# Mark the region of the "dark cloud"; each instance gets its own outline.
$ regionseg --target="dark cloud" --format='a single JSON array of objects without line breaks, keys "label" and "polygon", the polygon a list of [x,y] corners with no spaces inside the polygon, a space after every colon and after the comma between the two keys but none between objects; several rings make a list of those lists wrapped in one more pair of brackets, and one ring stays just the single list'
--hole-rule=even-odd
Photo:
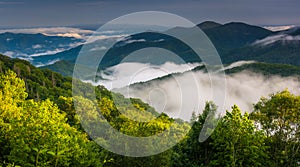
[{"label": "dark cloud", "polygon": [[232,0],[224,0],[220,1],[214,0],[163,0],[153,0],[149,1],[139,0],[61,0],[44,1],[36,0],[11,1],[0,1],[0,26],[49,26],[83,24],[89,24],[104,23],[110,20],[128,13],[146,10],[153,10],[169,12],[179,15],[197,23],[207,20],[211,20],[223,23],[233,21],[243,21],[251,24],[264,25],[277,25],[294,24],[299,25],[300,3],[296,0],[254,0],[250,1]]}]

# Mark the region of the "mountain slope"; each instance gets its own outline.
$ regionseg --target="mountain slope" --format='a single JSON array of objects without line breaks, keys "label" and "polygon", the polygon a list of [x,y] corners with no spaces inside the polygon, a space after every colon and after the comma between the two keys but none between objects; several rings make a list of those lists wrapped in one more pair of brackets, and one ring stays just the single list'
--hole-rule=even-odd
[{"label": "mountain slope", "polygon": [[72,84],[76,84],[77,88],[75,91],[77,96],[92,97],[91,92],[93,88],[95,92],[96,98],[99,102],[102,98],[107,98],[115,102],[119,108],[117,109],[123,110],[127,109],[135,113],[132,109],[136,107],[133,106],[136,104],[144,109],[144,111],[147,111],[156,116],[160,115],[152,107],[138,99],[131,98],[129,99],[125,98],[123,95],[109,91],[104,87],[100,85],[95,87],[88,83],[84,83],[78,80],[73,80],[69,77],[65,77],[55,72],[51,71],[47,69],[40,69],[35,67],[28,62],[24,60],[17,59],[13,59],[6,56],[0,54],[0,73],[5,73],[6,71],[11,70],[15,72],[17,76],[25,81],[26,89],[27,94],[28,92],[28,99],[42,100],[49,99],[56,103],[60,103],[60,96],[69,97],[73,97],[72,90]]},{"label": "mountain slope", "polygon": [[203,30],[210,39],[217,49],[222,58],[224,58],[221,56],[232,49],[238,48],[248,44],[250,44],[257,40],[262,39],[272,34],[273,32],[263,28],[256,26],[254,26],[243,23],[231,22],[233,23],[228,23],[221,26],[214,27],[209,29]]},{"label": "mountain slope", "polygon": [[284,77],[293,76],[300,78],[300,67],[298,66],[289,65],[283,64],[274,64],[258,62],[254,62],[254,63],[245,64],[240,66],[234,67],[230,69],[225,70],[226,75],[227,74],[231,74],[238,73],[244,71],[250,71],[256,73],[262,74],[265,76],[269,76],[276,75]]},{"label": "mountain slope", "polygon": [[[298,38],[299,33],[299,29],[290,30],[278,32],[273,32],[263,28],[242,23],[237,23],[235,22],[222,25],[214,22],[204,22],[198,25],[210,39],[218,51],[223,63],[229,64],[241,60],[253,60],[263,62],[285,64],[300,65],[300,50],[298,46],[300,45]],[[152,54],[146,55],[141,55],[138,57],[128,59],[127,55],[128,55],[137,50],[149,47],[156,47],[166,49],[175,53],[186,62],[201,62],[197,55],[186,45],[180,41],[169,36],[152,32],[145,32],[129,36],[115,43],[113,47],[109,49],[99,66],[100,69],[113,66],[121,62],[125,58],[129,61],[136,61],[146,63],[162,64],[164,60],[174,61],[167,57],[159,59]],[[66,75],[72,74],[74,63],[82,47],[83,46],[78,46],[78,47],[59,53],[52,55],[36,57],[33,61],[36,64],[40,63],[45,64],[59,60],[64,60],[53,64],[53,65],[42,67],[51,69]],[[97,41],[86,45],[85,44],[86,58],[90,62],[97,62],[93,61],[96,55],[102,52],[101,47],[106,47],[107,41]],[[178,27],[167,31],[188,31],[188,29]],[[271,41],[275,38],[280,40],[266,45],[265,42]],[[83,66],[90,66],[93,64],[86,64]],[[290,40],[290,38],[295,38],[295,40]]]},{"label": "mountain slope", "polygon": [[299,49],[300,41],[282,43],[281,41],[278,41],[274,43],[273,44],[261,46],[257,45],[256,46],[252,45],[250,45],[236,49],[231,51],[225,55],[224,54],[225,59],[224,63],[228,63],[241,60],[255,60],[257,61],[273,63],[288,64],[300,66],[300,47]]},{"label": "mountain slope", "polygon": [[232,50],[224,55],[224,59],[226,63],[241,60],[255,60],[265,62],[273,63],[288,64],[300,66],[300,28],[297,27],[292,29],[277,32],[263,39],[255,41],[251,44]]},{"label": "mountain slope", "polygon": [[16,72],[18,76],[24,80],[26,85],[26,89],[28,93],[28,99],[45,99],[49,98],[54,100],[58,98],[59,96],[63,96],[70,97],[72,93],[71,90],[72,83],[71,85],[72,79],[69,77],[63,77],[59,74],[51,71],[47,69],[48,70],[42,70],[33,66],[27,61],[18,59],[14,59],[1,55],[0,56],[0,72],[2,73],[8,70],[12,70]]},{"label": "mountain slope", "polygon": [[[147,162],[146,167],[162,159],[165,160],[165,155],[156,155],[139,160],[138,159],[120,155],[110,152],[99,146],[110,144],[114,146],[122,147],[126,144],[127,148],[136,148],[137,143],[127,142],[113,135],[117,131],[128,136],[143,137],[151,136],[162,133],[179,142],[190,129],[190,125],[179,119],[173,119],[163,113],[157,113],[154,108],[143,102],[139,99],[131,98],[125,98],[123,95],[109,91],[102,86],[95,87],[90,84],[75,80],[75,83],[78,87],[76,96],[72,96],[72,79],[69,77],[64,77],[57,73],[47,70],[42,70],[33,66],[28,62],[23,60],[15,59],[0,55],[0,72],[2,80],[1,91],[1,130],[0,137],[1,141],[0,160],[0,166],[13,165],[21,165],[34,166],[38,164],[47,164],[47,166],[101,166],[106,160],[113,164],[129,164],[135,166],[139,164]],[[15,85],[23,85],[18,82],[9,80],[14,74],[7,70],[13,70],[18,76],[24,80],[26,87],[22,87],[23,92],[25,88],[29,96],[21,100],[13,96],[21,91]],[[145,151],[155,151],[156,149],[153,144],[143,144],[138,145],[139,149]],[[40,147],[49,152],[39,157],[39,161],[35,161],[36,152]],[[156,141],[155,145],[162,146],[166,146],[169,144],[168,139],[164,136],[162,140]],[[84,142],[70,130],[69,126],[81,133],[85,138]],[[92,91],[95,91],[95,100],[90,100]],[[69,153],[71,144],[77,151]],[[64,126],[56,122],[58,119],[64,121]],[[17,156],[20,152],[26,154],[26,156]],[[52,155],[59,155],[59,161]],[[60,154],[67,149],[68,154]],[[66,138],[71,136],[72,142]],[[55,128],[49,126],[49,121]],[[49,136],[55,139],[48,140]],[[113,126],[113,130],[107,126]],[[56,140],[57,136],[62,140]],[[28,136],[28,129],[31,133]],[[86,158],[81,155],[88,155]],[[98,145],[92,141],[97,141]],[[60,117],[56,116],[59,112]]]},{"label": "mountain slope", "polygon": [[[109,49],[101,64],[100,63],[101,68],[109,67],[117,64],[123,60],[128,55],[134,51],[148,47],[157,47],[166,49],[175,53],[186,62],[201,62],[198,56],[186,45],[180,41],[172,37],[162,34],[151,32],[142,32],[144,33],[135,34],[127,37],[115,43],[113,47]],[[272,32],[263,28],[242,23],[230,23],[223,25],[212,22],[204,22],[204,23],[197,25],[204,30],[204,31],[211,40],[220,54],[222,60],[225,61],[223,55],[229,51],[246,45],[252,43],[257,40],[259,40],[273,33]],[[56,59],[67,60],[69,65],[74,62],[82,46],[53,55],[45,56],[35,60],[37,63],[41,61],[45,62],[52,61]],[[130,61],[134,61],[138,60],[139,62],[148,63],[160,64],[165,62],[159,62],[157,58],[153,58],[153,56],[148,55],[144,55]],[[87,59],[93,59],[97,52],[85,49],[87,52]],[[167,31],[176,31],[174,32],[188,31],[188,29],[178,27]],[[105,43],[101,41],[97,41],[84,47],[92,48],[95,45]],[[66,64],[66,62],[62,63],[56,63],[48,67],[52,69],[59,68],[59,64]],[[56,69],[57,72],[66,71],[66,69],[60,70]],[[67,73],[71,73],[70,69]]]}]

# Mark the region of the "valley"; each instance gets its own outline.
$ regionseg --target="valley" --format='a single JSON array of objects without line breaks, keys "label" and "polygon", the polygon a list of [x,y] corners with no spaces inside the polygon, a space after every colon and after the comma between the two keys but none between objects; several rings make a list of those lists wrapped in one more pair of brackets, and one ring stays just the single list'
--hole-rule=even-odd
[{"label": "valley", "polygon": [[[117,25],[115,29],[100,31],[91,26],[9,29],[0,30],[0,166],[283,166],[296,166],[300,164],[299,144],[300,78],[300,28],[295,26],[288,29],[276,31],[240,22],[233,22],[221,24],[213,21],[205,21],[193,27],[161,27],[154,25],[143,25],[134,29],[128,25]],[[192,32],[200,27],[203,36],[196,48],[192,48],[185,42],[170,34],[179,34],[193,41],[199,41],[197,34]],[[215,55],[221,63],[208,60]]]}]

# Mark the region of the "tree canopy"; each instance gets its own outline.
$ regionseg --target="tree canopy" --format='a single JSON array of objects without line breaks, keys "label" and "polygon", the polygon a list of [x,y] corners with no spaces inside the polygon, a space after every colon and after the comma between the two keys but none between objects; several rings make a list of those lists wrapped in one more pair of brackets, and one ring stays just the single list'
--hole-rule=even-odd
[{"label": "tree canopy", "polygon": [[[293,167],[299,166],[300,160],[300,96],[294,95],[287,90],[275,93],[267,97],[262,97],[255,105],[251,114],[241,110],[234,104],[231,111],[227,111],[224,117],[219,120],[214,116],[218,107],[212,102],[207,102],[203,111],[195,111],[191,120],[187,122],[172,118],[163,113],[157,113],[154,108],[138,99],[126,98],[120,94],[114,93],[101,86],[95,86],[77,81],[79,86],[78,96],[71,97],[71,79],[48,70],[40,70],[21,60],[10,59],[0,55],[0,166],[177,166],[289,166]],[[112,142],[118,145],[115,139],[109,136],[92,138],[92,134],[86,132],[83,126],[83,119],[90,126],[99,131],[106,130],[98,128],[102,121],[107,121],[115,129],[124,134],[139,137],[147,137],[167,131],[170,136],[177,139],[183,139],[176,146],[157,155],[137,158],[124,156],[105,150],[94,141],[105,143]],[[213,130],[212,126],[218,123],[211,136],[205,142],[199,142],[199,133],[204,128],[208,132]],[[145,149],[155,149],[152,142],[141,146]],[[94,100],[89,99],[90,90],[95,90],[96,96]],[[191,129],[187,136],[182,135],[187,129]],[[80,107],[75,109],[74,102]],[[160,145],[166,145],[163,140]]]}]

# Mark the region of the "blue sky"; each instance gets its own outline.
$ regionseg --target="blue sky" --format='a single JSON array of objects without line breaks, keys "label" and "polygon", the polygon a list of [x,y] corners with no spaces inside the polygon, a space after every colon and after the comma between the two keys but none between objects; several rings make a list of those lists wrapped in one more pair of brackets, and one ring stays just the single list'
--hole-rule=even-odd
[{"label": "blue sky", "polygon": [[289,25],[291,24],[300,25],[300,2],[297,0],[250,0],[193,0],[139,0],[0,0],[0,27],[17,26],[59,26],[66,25],[89,24],[101,24],[128,13],[148,10],[169,12],[179,15],[188,19],[195,23],[199,23],[208,20],[224,23],[234,21],[240,21],[257,25]]}]

